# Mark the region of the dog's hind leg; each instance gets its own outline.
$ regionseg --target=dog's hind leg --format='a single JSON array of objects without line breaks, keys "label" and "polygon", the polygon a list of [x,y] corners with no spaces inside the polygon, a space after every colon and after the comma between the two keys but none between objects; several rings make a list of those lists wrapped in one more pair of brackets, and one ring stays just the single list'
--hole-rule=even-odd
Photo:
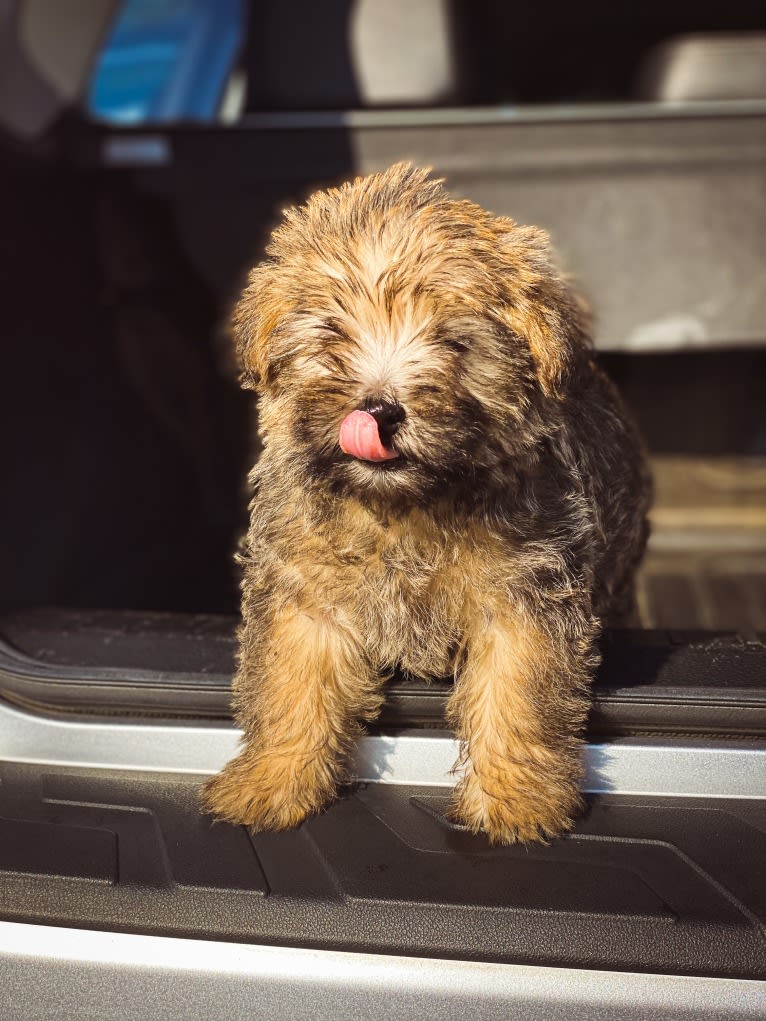
[{"label": "dog's hind leg", "polygon": [[569,829],[580,804],[579,783],[581,775],[580,734],[589,705],[585,693],[593,663],[592,644],[594,629],[586,615],[569,614],[567,620],[548,620],[544,630],[523,612],[512,616],[506,611],[483,620],[470,637],[465,658],[448,706],[448,718],[461,742],[464,773],[455,790],[451,816],[475,832],[484,831],[493,843],[544,840]]},{"label": "dog's hind leg", "polygon": [[348,755],[360,730],[359,719],[375,717],[382,701],[380,678],[373,674],[356,639],[324,614],[294,604],[283,609],[257,644],[245,642],[239,671],[234,684],[237,721],[244,730],[243,751],[203,787],[203,803],[208,811],[230,822],[246,825],[256,830],[281,830],[298,825],[303,819],[324,807],[335,795],[344,777]]}]

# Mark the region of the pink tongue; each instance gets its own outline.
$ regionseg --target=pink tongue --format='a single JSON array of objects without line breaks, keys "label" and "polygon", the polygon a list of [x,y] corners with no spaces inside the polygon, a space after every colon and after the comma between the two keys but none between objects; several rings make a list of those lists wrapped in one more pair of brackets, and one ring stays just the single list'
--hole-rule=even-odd
[{"label": "pink tongue", "polygon": [[386,447],[381,443],[378,430],[378,425],[374,417],[366,412],[358,410],[352,412],[346,417],[341,425],[339,437],[339,443],[343,452],[360,459],[374,462],[393,459],[399,456],[395,450]]}]

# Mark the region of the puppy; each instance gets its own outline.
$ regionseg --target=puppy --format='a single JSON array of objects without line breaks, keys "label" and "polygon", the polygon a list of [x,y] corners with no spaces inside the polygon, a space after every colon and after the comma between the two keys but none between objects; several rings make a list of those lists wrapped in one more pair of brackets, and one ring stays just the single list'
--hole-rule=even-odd
[{"label": "puppy", "polygon": [[451,197],[427,172],[403,165],[313,196],[302,208],[291,209],[273,236],[266,261],[253,270],[233,317],[245,384],[258,392],[263,452],[251,476],[256,491],[245,549],[239,667],[234,683],[235,716],[245,735],[242,750],[203,790],[205,807],[223,819],[259,830],[291,828],[335,798],[362,722],[373,720],[381,707],[383,683],[395,665],[417,677],[455,675],[446,715],[462,747],[452,818],[497,843],[548,839],[569,828],[580,805],[581,739],[600,623],[631,610],[633,575],[646,543],[649,482],[639,442],[613,387],[594,363],[584,308],[555,267],[546,234]]}]

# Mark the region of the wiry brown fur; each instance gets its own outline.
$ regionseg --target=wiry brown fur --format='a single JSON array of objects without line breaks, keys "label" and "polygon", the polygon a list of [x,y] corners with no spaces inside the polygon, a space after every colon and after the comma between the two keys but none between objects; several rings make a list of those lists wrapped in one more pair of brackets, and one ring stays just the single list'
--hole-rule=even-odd
[{"label": "wiry brown fur", "polygon": [[[546,838],[567,830],[579,806],[580,740],[601,620],[630,608],[633,573],[645,546],[648,479],[637,439],[611,385],[594,364],[583,308],[553,263],[546,235],[452,198],[425,172],[400,164],[385,172],[312,197],[305,206],[290,211],[273,237],[267,261],[254,269],[234,316],[246,384],[258,390],[264,450],[252,476],[256,490],[245,556],[240,663],[234,686],[237,718],[244,731],[244,749],[204,790],[206,808],[225,819],[261,829],[293,826],[334,798],[362,720],[373,720],[381,704],[383,681],[395,664],[418,677],[456,675],[447,715],[461,742],[463,775],[454,793],[454,817],[498,843]],[[375,466],[343,455],[337,443],[341,421],[369,397],[399,401],[408,416],[394,438],[400,459]]]}]

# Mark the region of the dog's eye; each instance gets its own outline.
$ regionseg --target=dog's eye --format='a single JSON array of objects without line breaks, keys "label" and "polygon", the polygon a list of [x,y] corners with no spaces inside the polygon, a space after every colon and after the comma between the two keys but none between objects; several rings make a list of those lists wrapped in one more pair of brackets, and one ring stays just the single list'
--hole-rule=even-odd
[{"label": "dog's eye", "polygon": [[320,321],[320,325],[323,331],[328,334],[335,337],[344,337],[344,332],[338,319],[328,316]]},{"label": "dog's eye", "polygon": [[347,372],[347,367],[341,356],[331,351],[324,351],[315,358],[315,363],[323,369],[334,376],[343,375]]},{"label": "dog's eye", "polygon": [[452,335],[447,335],[440,338],[444,346],[458,354],[464,353],[468,350],[470,345],[467,339],[463,337]]}]

